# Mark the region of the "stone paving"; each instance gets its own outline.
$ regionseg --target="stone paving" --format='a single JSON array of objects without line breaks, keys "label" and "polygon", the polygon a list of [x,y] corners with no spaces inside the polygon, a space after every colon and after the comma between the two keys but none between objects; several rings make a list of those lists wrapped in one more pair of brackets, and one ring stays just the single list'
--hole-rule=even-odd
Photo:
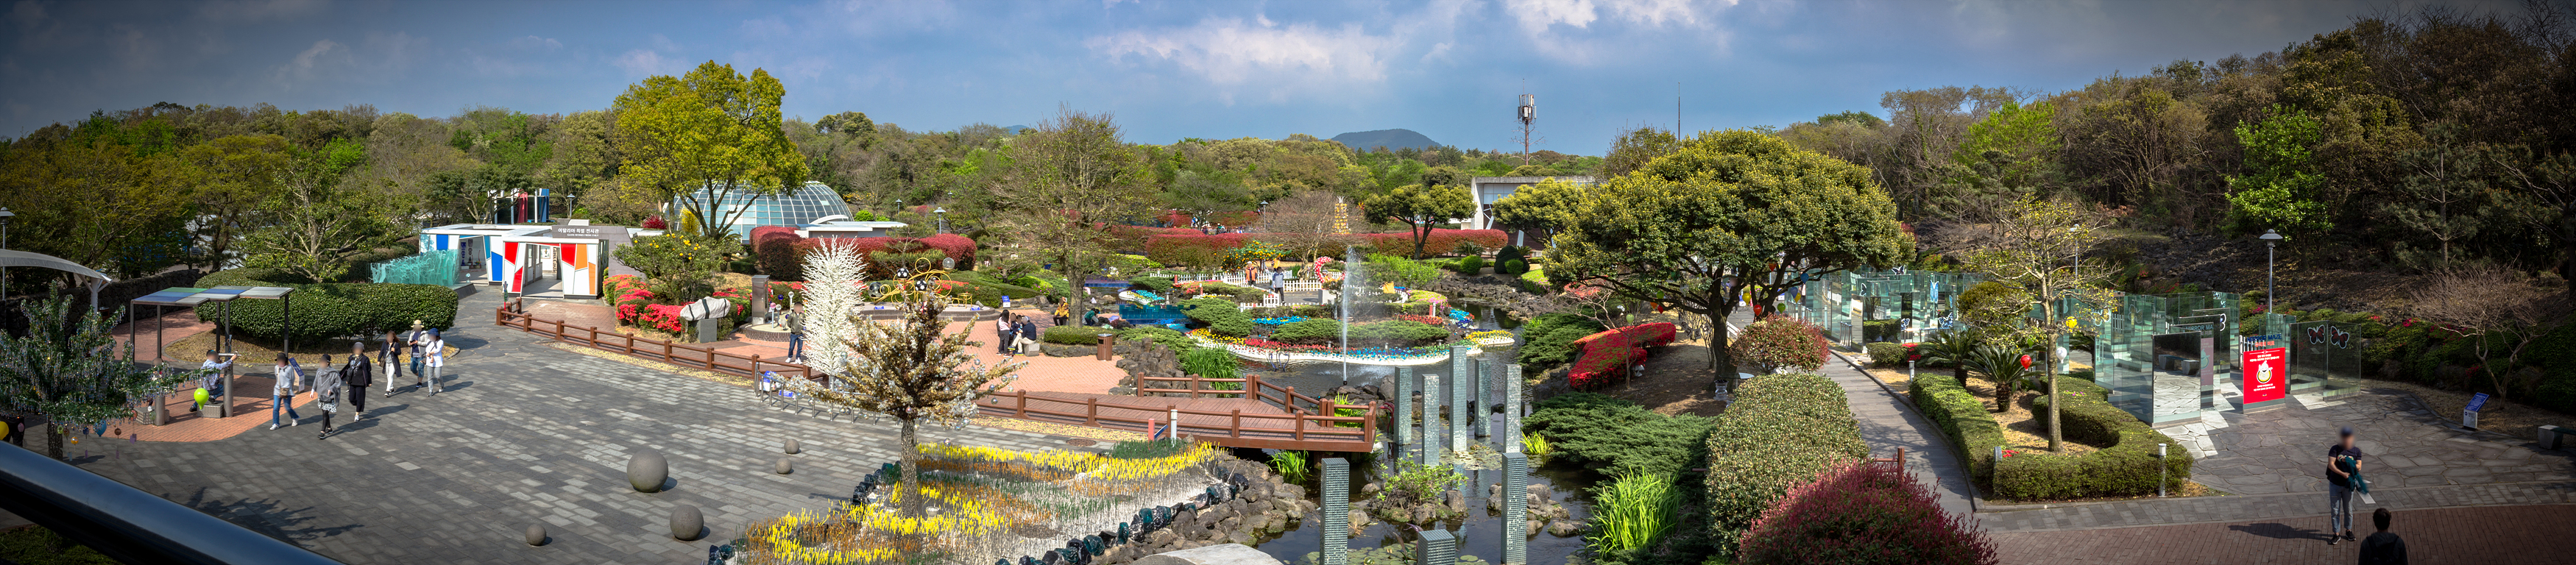
[{"label": "stone paving", "polygon": [[[2001,533],[1990,536],[1997,546],[2000,564],[2052,564],[2229,565],[2263,563],[2356,563],[2359,543],[2325,544],[2323,521],[2241,520],[2217,523],[2071,531]],[[2576,505],[2523,506],[2446,508],[2395,512],[2390,531],[2405,539],[2411,564],[2541,565],[2570,563],[2566,532],[2576,529]],[[2372,531],[2368,515],[2356,514],[2357,534],[2367,537]]]},{"label": "stone paving", "polygon": [[2307,398],[2286,407],[2248,414],[2230,411],[2208,416],[2224,422],[2209,429],[2168,432],[2185,439],[2203,434],[2216,453],[2194,462],[2193,480],[2236,495],[2326,491],[2323,468],[2326,449],[2337,440],[2338,427],[2355,427],[2357,445],[2365,452],[2363,476],[2378,488],[2576,480],[2576,450],[2544,451],[2526,441],[2468,431],[2422,407],[2412,396],[2364,390],[2316,403]]},{"label": "stone paving", "polygon": [[[226,440],[196,443],[132,443],[74,458],[86,469],[351,564],[402,563],[699,563],[708,544],[733,539],[752,521],[828,507],[880,463],[894,460],[897,446],[892,425],[828,421],[762,407],[750,390],[553,349],[517,331],[491,327],[488,315],[463,315],[448,340],[464,349],[449,365],[447,392],[436,395],[406,391],[370,401],[372,419],[344,426],[340,436],[316,441],[318,426],[255,430]],[[962,429],[924,428],[923,439],[1019,449],[1068,449],[1062,437],[970,426]],[[632,453],[658,449],[670,459],[675,486],[660,494],[633,493],[622,473]],[[681,504],[700,507],[711,531],[706,539],[682,542],[668,536],[668,514]],[[792,437],[804,444],[791,476],[771,473],[781,442]],[[523,545],[520,530],[535,523],[546,523],[555,541],[539,548]],[[490,292],[465,299],[465,312],[487,312],[498,304]]]}]

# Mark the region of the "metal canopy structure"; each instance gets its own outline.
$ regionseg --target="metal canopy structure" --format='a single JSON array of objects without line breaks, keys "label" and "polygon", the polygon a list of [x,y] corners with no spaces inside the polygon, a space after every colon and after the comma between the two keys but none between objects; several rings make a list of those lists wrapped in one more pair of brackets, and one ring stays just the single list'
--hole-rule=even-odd
[{"label": "metal canopy structure", "polygon": [[[171,287],[130,301],[132,305],[151,306],[155,309],[156,351],[167,353],[160,308],[172,306],[193,307],[214,301],[224,305],[218,350],[224,353],[232,353],[232,340],[229,323],[229,304],[236,299],[285,299],[295,290],[287,287],[219,286],[210,288]],[[233,375],[228,371],[224,377],[221,400],[216,404],[218,417],[229,417],[234,388],[230,379]],[[156,425],[168,424],[168,409],[156,410]],[[286,325],[291,328],[291,302],[282,302]],[[285,338],[281,351],[291,352],[291,336]],[[134,327],[134,310],[129,307],[129,328]],[[136,359],[136,348],[129,347],[129,361]]]}]

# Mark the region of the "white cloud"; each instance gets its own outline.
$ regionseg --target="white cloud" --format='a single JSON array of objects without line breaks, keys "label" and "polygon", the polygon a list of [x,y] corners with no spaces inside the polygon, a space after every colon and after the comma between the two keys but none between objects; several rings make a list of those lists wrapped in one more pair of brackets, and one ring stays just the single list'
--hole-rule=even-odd
[{"label": "white cloud", "polygon": [[1525,33],[1534,34],[1544,33],[1548,27],[1560,24],[1583,29],[1598,17],[1592,0],[1509,0],[1504,8],[1515,17]]},{"label": "white cloud", "polygon": [[[1600,58],[1606,53],[1637,48],[1637,32],[1671,29],[1692,29],[1717,39],[1721,45],[1729,34],[1711,24],[1713,17],[1703,17],[1701,6],[1723,9],[1738,4],[1735,0],[1695,4],[1689,0],[1507,0],[1501,7],[1517,23],[1532,47],[1542,54],[1566,62],[1587,63]],[[1673,47],[1653,41],[1661,50]]]},{"label": "white cloud", "polygon": [[329,39],[318,40],[272,71],[277,86],[290,90],[308,83],[367,84],[375,85],[388,84],[405,77],[413,61],[427,53],[427,40],[398,32],[390,34],[371,33],[355,47]]},{"label": "white cloud", "polygon": [[642,49],[628,51],[612,60],[612,64],[626,71],[631,76],[648,76],[666,73],[661,70],[672,65],[672,61],[667,60],[655,51]]},{"label": "white cloud", "polygon": [[1141,59],[1167,61],[1214,84],[1232,87],[1269,86],[1275,99],[1292,89],[1332,90],[1339,87],[1382,83],[1387,77],[1387,57],[1405,42],[1394,36],[1372,35],[1355,23],[1332,29],[1301,23],[1282,25],[1259,16],[1252,23],[1239,19],[1208,19],[1188,28],[1150,31],[1134,30],[1090,38],[1085,45],[1115,61],[1132,55]]}]

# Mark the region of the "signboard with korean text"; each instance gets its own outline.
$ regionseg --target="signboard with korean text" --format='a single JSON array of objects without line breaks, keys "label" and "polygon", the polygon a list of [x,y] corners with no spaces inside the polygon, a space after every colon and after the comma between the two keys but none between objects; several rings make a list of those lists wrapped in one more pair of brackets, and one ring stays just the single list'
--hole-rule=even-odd
[{"label": "signboard with korean text", "polygon": [[2279,334],[2244,338],[2239,368],[2240,372],[2242,400],[2246,409],[2255,409],[2285,398],[2288,385],[2287,350]]}]

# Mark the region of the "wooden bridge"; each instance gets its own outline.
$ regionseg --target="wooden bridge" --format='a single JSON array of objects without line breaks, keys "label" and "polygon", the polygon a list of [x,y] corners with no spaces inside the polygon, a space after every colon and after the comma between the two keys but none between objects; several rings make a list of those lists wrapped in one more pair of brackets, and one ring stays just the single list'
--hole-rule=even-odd
[{"label": "wooden bridge", "polygon": [[[1253,379],[1146,379],[1143,384],[1185,382],[1186,388],[1141,388],[1138,394],[1177,394],[1157,397],[1098,394],[1011,391],[986,396],[978,406],[982,415],[1143,432],[1156,431],[1223,446],[1315,451],[1366,452],[1376,448],[1378,406],[1344,405]],[[535,318],[516,300],[496,310],[494,323],[570,343],[707,371],[752,377],[769,370],[784,378],[822,379],[821,375],[804,366],[717,351],[713,349]],[[1337,416],[1341,411],[1358,411],[1354,416]]]}]

